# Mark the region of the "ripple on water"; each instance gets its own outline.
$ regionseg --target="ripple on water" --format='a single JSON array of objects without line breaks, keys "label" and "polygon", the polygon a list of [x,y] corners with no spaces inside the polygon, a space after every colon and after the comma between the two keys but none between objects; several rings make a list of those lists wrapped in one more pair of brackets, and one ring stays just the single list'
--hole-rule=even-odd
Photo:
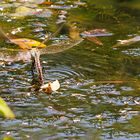
[{"label": "ripple on water", "polygon": [[65,66],[60,66],[62,67],[51,67],[50,69],[48,68],[45,70],[44,75],[45,79],[52,80],[58,79],[61,80],[70,78],[74,77],[72,78],[77,77],[82,77],[83,75],[77,72],[70,68]]},{"label": "ripple on water", "polygon": [[1,82],[1,91],[5,93],[8,92],[6,93],[10,92],[8,93],[14,93],[15,96],[17,94],[24,91],[29,88],[30,84],[30,77],[28,77],[28,71],[25,71],[25,70],[28,65],[26,64],[18,63],[14,63],[16,64],[6,65],[2,68],[0,72],[1,76],[3,76],[3,80],[5,81],[0,80]]}]

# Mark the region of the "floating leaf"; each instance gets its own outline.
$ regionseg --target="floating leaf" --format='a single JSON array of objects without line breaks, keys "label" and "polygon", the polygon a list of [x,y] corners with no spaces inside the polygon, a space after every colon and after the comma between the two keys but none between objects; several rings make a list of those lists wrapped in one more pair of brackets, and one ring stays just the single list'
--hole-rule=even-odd
[{"label": "floating leaf", "polygon": [[10,39],[11,42],[19,46],[20,48],[25,49],[31,49],[33,47],[43,48],[47,46],[46,45],[38,41],[30,39],[24,38],[20,38],[16,39]]},{"label": "floating leaf", "polygon": [[110,33],[105,29],[94,29],[96,30],[84,31],[84,32],[80,34],[83,38],[90,37],[97,37],[100,36],[98,37],[105,36],[112,36],[113,34],[114,33]]},{"label": "floating leaf", "polygon": [[60,84],[58,80],[55,81],[51,83],[50,81],[49,83],[42,86],[41,87],[40,89],[44,91],[45,93],[50,94],[55,91],[56,91],[60,88]]},{"label": "floating leaf", "polygon": [[10,119],[14,119],[15,117],[15,116],[11,110],[3,99],[0,97],[0,113],[5,117]]}]

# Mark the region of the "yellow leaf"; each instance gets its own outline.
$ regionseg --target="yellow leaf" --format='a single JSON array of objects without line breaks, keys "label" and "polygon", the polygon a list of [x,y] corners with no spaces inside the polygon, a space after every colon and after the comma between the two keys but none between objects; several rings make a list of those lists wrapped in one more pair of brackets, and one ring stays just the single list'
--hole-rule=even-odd
[{"label": "yellow leaf", "polygon": [[11,42],[19,46],[20,48],[25,49],[30,49],[34,47],[41,48],[45,48],[46,46],[46,45],[38,41],[30,39],[24,38],[19,38],[17,39],[10,39]]}]

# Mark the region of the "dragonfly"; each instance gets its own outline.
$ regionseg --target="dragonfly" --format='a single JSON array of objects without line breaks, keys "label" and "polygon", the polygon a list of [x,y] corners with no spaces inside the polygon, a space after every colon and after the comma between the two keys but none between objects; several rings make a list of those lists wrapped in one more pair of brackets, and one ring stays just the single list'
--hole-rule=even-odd
[{"label": "dragonfly", "polygon": [[[36,68],[39,79],[41,85],[44,84],[43,76],[42,72],[42,68],[40,60],[40,56],[43,55],[48,54],[52,54],[62,52],[71,48],[77,45],[83,41],[84,39],[85,38],[94,42],[96,42],[100,45],[102,45],[96,37],[101,36],[111,36],[112,34],[113,33],[109,33],[104,29],[100,29],[92,30],[89,32],[87,32],[87,31],[82,34],[80,34],[78,29],[77,26],[73,25],[71,25],[69,31],[69,38],[67,39],[62,40],[56,43],[52,43],[51,45],[48,45],[44,48],[39,49],[40,47],[40,45],[39,45],[35,48],[31,48],[28,45],[27,48],[30,48],[30,49],[23,50],[19,49],[13,49],[1,48],[0,56],[0,60],[3,61],[9,61],[13,62],[18,61],[32,61],[32,66]],[[47,43],[49,41],[54,37],[60,32],[64,25],[64,22],[58,29],[57,31],[46,38],[41,44]],[[2,35],[9,40],[11,40],[1,29],[0,31]],[[24,47],[26,47],[26,46],[24,43]],[[81,37],[82,35],[83,37],[83,38]],[[15,45],[17,43],[16,41]],[[90,40],[89,38],[90,36]]]},{"label": "dragonfly", "polygon": [[[69,34],[69,38],[65,40],[65,39],[60,41],[56,43],[52,43],[51,45],[48,45],[44,48],[40,48],[40,46],[36,46],[36,48],[24,49],[26,50],[21,49],[17,49],[1,48],[0,55],[0,61],[7,62],[12,62],[21,61],[28,62],[32,62],[32,69],[36,68],[37,73],[40,85],[43,85],[44,83],[43,75],[42,71],[42,67],[40,59],[40,55],[53,54],[57,53],[62,52],[71,48],[77,45],[83,41],[83,38],[80,37],[78,29],[74,27],[71,27]],[[45,44],[51,40],[51,38],[55,37],[62,29],[64,26],[64,22],[57,30],[57,31],[46,38],[41,44]],[[11,39],[4,33],[2,29],[0,29],[0,33],[8,40],[11,41]]]}]

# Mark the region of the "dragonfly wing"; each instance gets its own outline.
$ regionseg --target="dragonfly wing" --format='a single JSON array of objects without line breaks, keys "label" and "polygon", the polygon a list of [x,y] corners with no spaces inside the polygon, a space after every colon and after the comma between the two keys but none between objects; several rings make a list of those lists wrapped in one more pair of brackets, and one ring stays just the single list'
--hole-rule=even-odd
[{"label": "dragonfly wing", "polygon": [[23,61],[30,61],[31,60],[31,56],[30,51],[25,51],[10,49],[5,49],[7,48],[3,49],[0,51],[0,61],[10,62]]},{"label": "dragonfly wing", "polygon": [[46,47],[47,48],[40,49],[40,53],[41,55],[44,54],[53,54],[57,53],[62,52],[71,48],[77,45],[83,41],[83,39],[81,38],[78,40],[74,40],[70,39],[68,40],[64,40],[58,43],[54,44],[52,44]]}]

